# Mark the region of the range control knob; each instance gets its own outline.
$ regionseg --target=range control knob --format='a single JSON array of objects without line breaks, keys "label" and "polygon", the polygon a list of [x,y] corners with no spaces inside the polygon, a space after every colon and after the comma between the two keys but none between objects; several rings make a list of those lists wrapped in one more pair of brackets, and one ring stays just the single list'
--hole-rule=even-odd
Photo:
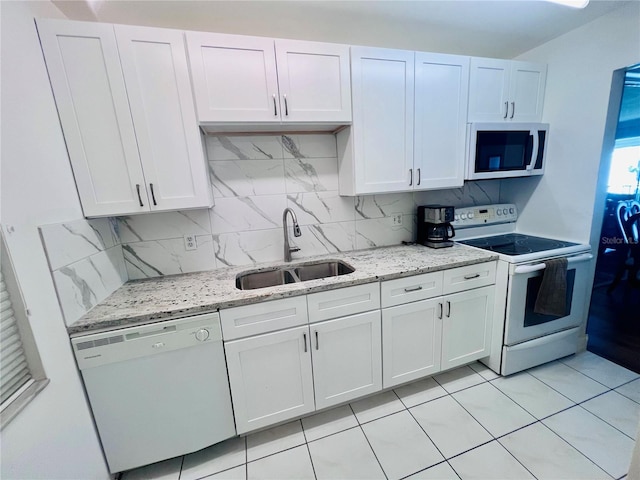
[{"label": "range control knob", "polygon": [[197,331],[196,330],[195,336],[198,341],[204,341],[208,339],[210,334],[208,330],[204,328],[202,328]]},{"label": "range control knob", "polygon": [[508,214],[508,209],[506,208],[503,209],[503,214],[506,215]]},{"label": "range control knob", "polygon": [[473,219],[474,218],[474,214],[473,212],[469,212],[468,217],[469,219]]},{"label": "range control knob", "polygon": [[455,221],[458,221],[460,218],[459,214],[455,214]]},{"label": "range control knob", "polygon": [[509,213],[512,214],[516,213],[515,212],[515,210],[513,207],[509,209]]},{"label": "range control knob", "polygon": [[460,213],[460,217],[463,221],[464,220],[467,218],[467,214],[466,213],[462,213],[461,215]]},{"label": "range control knob", "polygon": [[501,216],[502,215],[502,211],[499,209],[498,208],[496,212],[498,216]]}]

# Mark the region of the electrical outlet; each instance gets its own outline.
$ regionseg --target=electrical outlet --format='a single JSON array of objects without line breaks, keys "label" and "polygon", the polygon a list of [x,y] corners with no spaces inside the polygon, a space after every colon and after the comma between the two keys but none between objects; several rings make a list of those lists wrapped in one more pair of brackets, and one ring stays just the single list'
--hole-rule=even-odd
[{"label": "electrical outlet", "polygon": [[392,215],[393,222],[393,226],[401,226],[403,221],[403,216],[401,213],[397,213]]},{"label": "electrical outlet", "polygon": [[185,250],[189,251],[192,250],[196,250],[197,248],[197,243],[196,236],[194,235],[185,235],[184,238],[185,246]]}]

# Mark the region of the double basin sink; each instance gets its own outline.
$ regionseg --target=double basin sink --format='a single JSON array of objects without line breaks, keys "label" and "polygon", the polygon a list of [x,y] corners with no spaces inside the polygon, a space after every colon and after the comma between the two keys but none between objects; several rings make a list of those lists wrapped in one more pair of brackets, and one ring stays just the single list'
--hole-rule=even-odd
[{"label": "double basin sink", "polygon": [[353,273],[355,269],[349,265],[339,260],[326,260],[328,261],[311,262],[287,265],[276,267],[245,272],[240,274],[236,278],[236,287],[241,290],[249,290],[269,287],[331,277]]}]

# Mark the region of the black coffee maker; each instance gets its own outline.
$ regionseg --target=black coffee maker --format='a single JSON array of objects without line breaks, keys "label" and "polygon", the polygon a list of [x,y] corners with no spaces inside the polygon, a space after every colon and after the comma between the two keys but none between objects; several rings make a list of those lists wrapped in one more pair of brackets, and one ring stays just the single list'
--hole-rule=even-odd
[{"label": "black coffee maker", "polygon": [[427,205],[418,207],[417,218],[417,243],[434,248],[448,247],[453,245],[453,241],[449,240],[455,236],[455,231],[451,223],[454,219],[454,207],[441,205]]}]

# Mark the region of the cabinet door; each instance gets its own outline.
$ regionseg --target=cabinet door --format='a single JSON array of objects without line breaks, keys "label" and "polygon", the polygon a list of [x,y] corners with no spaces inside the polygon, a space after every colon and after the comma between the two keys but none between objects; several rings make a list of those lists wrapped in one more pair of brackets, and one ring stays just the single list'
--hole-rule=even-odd
[{"label": "cabinet door", "polygon": [[187,32],[186,37],[198,117],[199,122],[215,122],[219,123],[240,122],[280,122],[280,115],[274,45],[274,41],[267,38],[233,35]]},{"label": "cabinet door", "polygon": [[311,325],[311,335],[315,393],[317,410],[381,390],[382,386],[381,339],[380,311],[378,310]]},{"label": "cabinet door", "polygon": [[511,62],[507,60],[484,58],[471,58],[470,70],[468,122],[490,122],[505,121],[510,113],[509,94]]},{"label": "cabinet door", "polygon": [[442,296],[434,299],[410,303],[388,308],[382,310],[383,364],[383,387],[387,388],[436,373],[440,370],[442,326]]},{"label": "cabinet door", "polygon": [[191,90],[183,33],[176,30],[123,26],[116,25],[115,29],[125,81],[150,203],[151,210],[171,210],[204,207],[211,207],[211,193]]},{"label": "cabinet door", "polygon": [[546,81],[546,73],[547,69],[546,65],[534,63],[526,62],[513,61],[511,68],[511,82],[509,95],[512,109],[509,114],[509,118],[514,121],[529,122],[540,122],[542,119],[542,114]]},{"label": "cabinet door", "polygon": [[282,331],[224,343],[225,347],[237,432],[241,434],[311,412],[314,408],[311,356],[307,326]]},{"label": "cabinet door", "polygon": [[351,94],[349,60],[349,46],[336,44],[286,40],[276,40],[275,44],[282,120],[286,122],[338,122],[342,123],[351,121]]},{"label": "cabinet door", "polygon": [[83,210],[85,216],[119,215],[149,211],[149,205],[146,194],[145,184],[119,58],[113,26],[99,23],[72,22],[56,20],[38,20],[38,30],[61,123]]},{"label": "cabinet door", "polygon": [[469,76],[469,57],[433,54],[417,52],[415,63],[415,139],[414,166],[416,178],[414,190],[460,187],[464,182],[464,175]]},{"label": "cabinet door", "polygon": [[444,297],[444,311],[442,333],[442,357],[441,368],[445,370],[471,362],[489,355],[491,347],[491,334],[495,285],[489,286],[450,295]]},{"label": "cabinet door", "polygon": [[413,185],[414,52],[409,51],[356,47],[351,47],[353,112],[353,156],[356,194],[380,193],[411,190]]}]

